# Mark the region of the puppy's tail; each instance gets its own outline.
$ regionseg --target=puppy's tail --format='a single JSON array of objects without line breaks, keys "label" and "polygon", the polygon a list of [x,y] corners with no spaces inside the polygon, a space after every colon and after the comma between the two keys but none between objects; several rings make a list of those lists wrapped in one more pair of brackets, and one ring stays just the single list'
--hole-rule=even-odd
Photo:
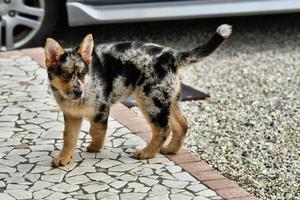
[{"label": "puppy's tail", "polygon": [[209,55],[222,44],[224,40],[230,36],[232,32],[232,26],[225,24],[223,24],[216,29],[216,33],[204,44],[196,48],[189,51],[179,52],[175,54],[175,64],[177,67],[181,67],[201,61],[203,58]]}]

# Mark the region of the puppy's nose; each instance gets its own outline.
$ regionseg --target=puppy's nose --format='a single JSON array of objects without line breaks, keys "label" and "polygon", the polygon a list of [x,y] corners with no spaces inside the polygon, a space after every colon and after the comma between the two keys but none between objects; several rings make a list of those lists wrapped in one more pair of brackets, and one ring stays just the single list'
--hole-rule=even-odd
[{"label": "puppy's nose", "polygon": [[76,87],[73,91],[73,92],[76,97],[80,97],[82,94],[82,90],[77,88]]}]

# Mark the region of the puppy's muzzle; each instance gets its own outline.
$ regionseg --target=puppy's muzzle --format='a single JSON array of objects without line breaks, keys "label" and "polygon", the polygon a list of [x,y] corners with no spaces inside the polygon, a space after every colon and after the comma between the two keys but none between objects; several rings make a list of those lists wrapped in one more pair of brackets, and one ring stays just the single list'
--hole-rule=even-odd
[{"label": "puppy's muzzle", "polygon": [[72,90],[72,95],[71,95],[73,100],[77,100],[81,98],[83,94],[83,92],[80,88],[76,88]]}]

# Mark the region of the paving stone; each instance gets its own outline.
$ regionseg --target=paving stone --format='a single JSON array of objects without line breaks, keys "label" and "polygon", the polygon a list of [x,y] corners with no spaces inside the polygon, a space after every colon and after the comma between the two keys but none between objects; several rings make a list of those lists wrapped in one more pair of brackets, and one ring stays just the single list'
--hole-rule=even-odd
[{"label": "paving stone", "polygon": [[109,188],[110,187],[106,184],[94,184],[90,185],[82,187],[82,189],[86,191],[88,193],[94,193],[96,192],[105,190]]},{"label": "paving stone", "polygon": [[188,173],[186,172],[179,172],[181,173],[176,173],[172,174],[177,180],[182,181],[197,181],[195,178]]},{"label": "paving stone", "polygon": [[125,181],[116,181],[111,183],[110,182],[110,186],[114,187],[114,188],[118,189],[126,185],[128,183]]},{"label": "paving stone", "polygon": [[148,187],[136,187],[134,190],[134,192],[141,193],[146,193],[152,188]]},{"label": "paving stone", "polygon": [[[26,185],[27,183],[25,180],[24,176],[23,178],[24,173],[12,173],[8,174],[11,176],[5,178],[4,181],[5,179],[6,183],[13,183],[24,184]],[[30,185],[31,183],[28,182]]]},{"label": "paving stone", "polygon": [[169,185],[169,187],[172,186],[172,188],[183,188],[188,185],[188,182],[182,181],[177,181],[167,180],[163,180],[162,184],[168,187]]},{"label": "paving stone", "polygon": [[31,172],[32,173],[41,173],[49,170],[52,168],[49,166],[42,166],[36,165]]},{"label": "paving stone", "polygon": [[80,165],[82,167],[87,167],[90,166],[88,167],[95,165],[96,166],[98,166],[94,164],[100,161],[98,160],[100,159],[95,159],[87,158],[89,159],[84,159]]},{"label": "paving stone", "polygon": [[142,166],[154,169],[160,169],[164,167],[164,165],[158,164],[146,164]]},{"label": "paving stone", "polygon": [[96,164],[95,166],[103,168],[110,168],[114,166],[122,164],[123,163],[115,160],[107,159],[103,159],[103,160]]},{"label": "paving stone", "polygon": [[32,192],[46,188],[54,184],[49,182],[43,181],[36,181],[32,187],[28,189],[30,190],[28,191],[32,191]]},{"label": "paving stone", "polygon": [[158,175],[159,175],[160,178],[170,180],[176,180],[176,178],[175,178],[171,175],[169,173],[156,171],[155,173]]},{"label": "paving stone", "polygon": [[[19,161],[14,159],[0,159],[0,163],[4,165],[11,166],[11,167],[15,166],[19,163],[21,162]],[[7,158],[7,156],[5,157]]]},{"label": "paving stone", "polygon": [[68,195],[60,192],[57,192],[53,193],[46,198],[47,199],[51,200],[56,199],[54,200],[64,199],[70,196]]},{"label": "paving stone", "polygon": [[170,161],[169,160],[169,159],[165,157],[156,157],[148,160],[150,164],[157,163],[161,163]]},{"label": "paving stone", "polygon": [[[194,197],[193,200],[208,200],[210,199],[206,197],[196,196],[198,197]],[[221,197],[221,199],[222,199],[222,198]]]},{"label": "paving stone", "polygon": [[74,176],[84,174],[90,172],[96,172],[95,167],[78,167],[74,169],[65,176],[67,177]]},{"label": "paving stone", "polygon": [[128,156],[123,156],[125,155],[123,154],[125,153],[121,154],[121,158],[118,160],[120,161],[127,164],[130,163],[135,163],[139,162],[135,159],[131,157],[127,157],[129,156],[127,154],[124,154],[127,155]]},{"label": "paving stone", "polygon": [[160,200],[169,199],[169,195],[167,194],[161,194],[159,195],[154,196],[147,198],[145,199],[147,200]]},{"label": "paving stone", "polygon": [[15,200],[15,198],[6,193],[0,193],[0,199],[7,200]]},{"label": "paving stone", "polygon": [[21,113],[24,109],[23,108],[15,107],[11,107],[11,106],[6,108],[0,113],[3,115],[17,115]]},{"label": "paving stone", "polygon": [[119,179],[125,181],[136,181],[138,177],[136,176],[135,176],[128,174],[124,174],[124,175],[117,177]]},{"label": "paving stone", "polygon": [[142,164],[140,163],[134,163],[130,164],[123,164],[113,167],[112,167],[107,170],[112,171],[119,171],[123,172],[124,171],[128,171],[137,167]]},{"label": "paving stone", "polygon": [[108,176],[109,175],[113,177],[117,177],[117,178],[125,174],[122,172],[108,172]]},{"label": "paving stone", "polygon": [[24,120],[18,120],[15,122],[19,125],[22,125],[26,123]]},{"label": "paving stone", "polygon": [[170,172],[168,173],[175,173],[183,171],[181,170],[183,169],[179,166],[168,166],[164,167]]},{"label": "paving stone", "polygon": [[187,189],[191,191],[196,193],[197,192],[204,190],[208,189],[207,188],[205,185],[198,183],[200,184],[193,184],[187,187]]},{"label": "paving stone", "polygon": [[100,153],[97,153],[96,158],[100,158],[105,159],[103,158],[110,159],[115,159],[120,155],[116,153],[115,153],[110,150],[106,149],[101,149]]},{"label": "paving stone", "polygon": [[122,145],[126,140],[127,139],[121,138],[116,138],[118,139],[114,139],[112,143],[113,148],[114,147],[118,147]]},{"label": "paving stone", "polygon": [[85,194],[83,195],[77,195],[73,197],[77,199],[90,200],[95,200],[96,199],[95,194]]},{"label": "paving stone", "polygon": [[34,118],[32,119],[27,119],[26,122],[29,123],[35,124],[39,124],[50,121],[52,119],[38,118]]},{"label": "paving stone", "polygon": [[17,199],[31,199],[32,197],[32,193],[29,191],[19,190],[15,189],[17,190],[5,190],[5,193],[7,193],[16,198]]},{"label": "paving stone", "polygon": [[37,145],[33,146],[30,146],[30,149],[33,151],[53,151],[54,150],[54,146],[52,145]]},{"label": "paving stone", "polygon": [[206,190],[204,190],[197,193],[197,195],[205,197],[209,197],[216,196],[218,195],[213,191],[208,189]]},{"label": "paving stone", "polygon": [[148,194],[146,193],[135,193],[131,192],[133,193],[126,193],[120,194],[120,196],[121,200],[129,200],[136,199],[134,200],[142,199]]},{"label": "paving stone", "polygon": [[75,163],[70,163],[67,165],[59,168],[66,171],[70,171],[74,169],[75,168],[77,164]]},{"label": "paving stone", "polygon": [[[96,158],[96,153],[92,153],[84,151],[85,152],[82,152],[80,153],[80,157],[83,159],[92,159]],[[86,149],[85,147],[84,149]]]},{"label": "paving stone", "polygon": [[31,151],[28,149],[14,149],[10,152],[9,153],[7,156],[21,155],[25,155],[29,153]]},{"label": "paving stone", "polygon": [[[6,186],[5,182],[1,181],[0,182],[0,188],[3,187],[5,187]],[[0,179],[1,179],[1,178],[0,177]]]},{"label": "paving stone", "polygon": [[170,197],[171,200],[179,200],[177,199],[184,200],[191,200],[193,197],[187,195],[181,194],[171,194]]},{"label": "paving stone", "polygon": [[30,187],[26,185],[14,184],[7,184],[6,189],[8,190],[12,190],[16,189],[20,190],[24,190]]},{"label": "paving stone", "polygon": [[63,139],[63,133],[60,131],[45,131],[47,132],[43,132],[40,137],[42,138],[49,139]]},{"label": "paving stone", "polygon": [[139,179],[140,182],[145,184],[149,186],[152,186],[158,183],[160,181],[149,178],[145,177],[142,177],[140,178]]},{"label": "paving stone", "polygon": [[52,127],[64,126],[62,124],[62,123],[54,121],[52,122],[48,122],[40,124],[40,126],[46,129],[48,129]]},{"label": "paving stone", "polygon": [[0,138],[10,138],[16,133],[11,131],[6,131],[4,132],[0,132]]},{"label": "paving stone", "polygon": [[108,184],[113,182],[118,180],[115,178],[110,177],[112,178],[102,180],[102,182],[104,182]]},{"label": "paving stone", "polygon": [[19,164],[17,167],[18,171],[22,173],[28,173],[26,172],[30,171],[30,169],[32,169],[34,165],[32,164]]},{"label": "paving stone", "polygon": [[103,181],[107,179],[110,179],[111,177],[104,173],[100,173],[102,172],[98,173],[87,173],[86,175],[91,179],[97,181]]},{"label": "paving stone", "polygon": [[20,115],[21,119],[25,119],[23,120],[28,119],[32,119],[36,114],[36,113],[28,111],[23,111]]},{"label": "paving stone", "polygon": [[27,155],[24,157],[31,158],[38,157],[48,155],[48,152],[32,152]]},{"label": "paving stone", "polygon": [[42,175],[41,178],[42,181],[46,181],[55,183],[59,183],[62,182],[63,179],[65,174],[56,174],[52,175]]},{"label": "paving stone", "polygon": [[30,181],[33,182],[37,181],[40,177],[40,174],[26,174],[24,177]]},{"label": "paving stone", "polygon": [[2,165],[0,163],[0,173],[7,172],[8,173],[12,173],[16,171],[16,169],[8,166]]},{"label": "paving stone", "polygon": [[73,176],[65,179],[67,183],[72,184],[77,184],[75,185],[86,183],[90,181],[89,177],[88,179],[87,176],[83,175],[79,175],[77,176]]},{"label": "paving stone", "polygon": [[17,115],[7,115],[3,116],[0,116],[0,121],[5,122],[15,121],[19,118],[18,117]]},{"label": "paving stone", "polygon": [[98,198],[96,199],[103,200],[118,200],[120,199],[118,194],[111,192],[98,192],[96,197]]},{"label": "paving stone", "polygon": [[149,176],[154,174],[153,170],[151,168],[147,168],[143,166],[144,167],[138,167],[133,169],[129,171],[129,174],[133,175],[144,176]]},{"label": "paving stone", "polygon": [[61,183],[56,185],[55,185],[51,187],[52,190],[58,192],[71,192],[79,189],[79,186],[77,185],[73,185],[66,183]]}]

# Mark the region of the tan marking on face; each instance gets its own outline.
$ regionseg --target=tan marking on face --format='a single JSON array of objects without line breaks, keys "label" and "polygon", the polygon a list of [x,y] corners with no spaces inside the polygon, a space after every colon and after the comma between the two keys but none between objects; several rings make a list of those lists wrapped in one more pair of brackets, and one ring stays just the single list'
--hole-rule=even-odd
[{"label": "tan marking on face", "polygon": [[65,98],[69,92],[71,92],[74,87],[74,85],[73,81],[71,81],[65,82],[62,77],[56,76],[55,75],[51,81],[51,84],[60,92],[61,96],[62,94]]}]

